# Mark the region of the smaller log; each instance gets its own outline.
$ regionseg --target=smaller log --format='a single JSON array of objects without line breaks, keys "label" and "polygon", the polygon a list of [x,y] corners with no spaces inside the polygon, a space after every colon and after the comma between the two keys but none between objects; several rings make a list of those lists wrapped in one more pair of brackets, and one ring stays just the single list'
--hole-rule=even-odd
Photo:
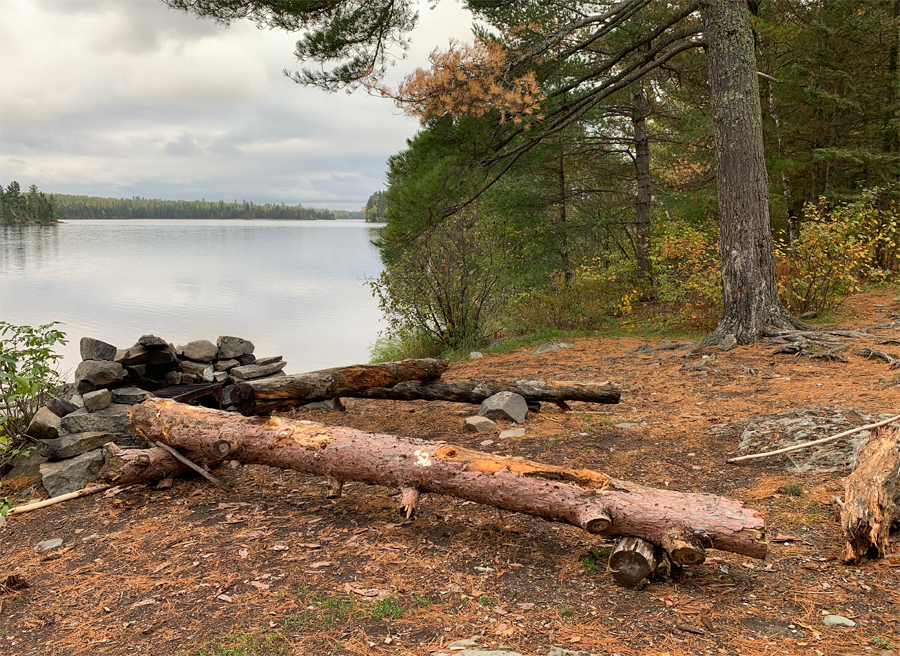
[{"label": "smaller log", "polygon": [[416,510],[420,494],[418,489],[411,487],[403,487],[401,489],[400,500],[401,506],[405,514],[406,519],[410,519],[413,517]]},{"label": "smaller log", "polygon": [[104,445],[105,463],[100,478],[111,483],[122,485],[141,482],[158,481],[168,477],[175,477],[189,469],[164,449],[157,447],[146,449],[130,449],[124,450],[111,442]]},{"label": "smaller log", "polygon": [[182,463],[195,471],[221,489],[226,492],[232,492],[232,488],[228,485],[204,469],[176,451],[175,449],[158,440],[154,443],[159,447],[167,451],[174,457]]},{"label": "smaller log", "polygon": [[649,541],[636,537],[623,537],[617,544],[609,557],[609,568],[616,582],[625,587],[637,590],[647,584],[660,563],[660,557],[657,547]]},{"label": "smaller log", "polygon": [[840,517],[846,541],[843,557],[845,562],[852,563],[867,555],[882,557],[888,552],[888,540],[892,523],[900,521],[900,428],[886,428],[877,432],[861,450],[857,464],[845,483],[845,503]]},{"label": "smaller log", "polygon": [[670,533],[665,535],[661,541],[661,545],[668,554],[672,561],[681,566],[702,564],[706,558],[706,551],[698,541],[686,531],[682,533]]},{"label": "smaller log", "polygon": [[255,391],[248,383],[241,382],[234,385],[230,392],[230,399],[231,403],[239,413],[245,416],[251,416],[255,414],[256,408]]},{"label": "smaller log", "polygon": [[342,494],[343,481],[334,477],[328,477],[327,480],[328,489],[326,495],[326,499],[333,499],[340,498]]},{"label": "smaller log", "polygon": [[490,380],[465,380],[452,382],[439,381],[424,383],[416,381],[403,381],[389,388],[370,388],[345,395],[371,399],[447,401],[477,404],[499,392],[510,391],[520,395],[528,402],[552,402],[564,409],[568,409],[567,401],[578,401],[609,404],[619,403],[622,391],[608,382],[598,383],[571,381],[553,381],[521,380],[505,382]]}]

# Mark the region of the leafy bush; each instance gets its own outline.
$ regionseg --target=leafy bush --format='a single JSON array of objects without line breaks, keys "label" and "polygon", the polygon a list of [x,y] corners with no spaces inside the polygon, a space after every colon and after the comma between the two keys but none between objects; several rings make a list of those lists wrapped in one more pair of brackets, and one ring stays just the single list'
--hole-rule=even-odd
[{"label": "leafy bush", "polygon": [[661,314],[666,320],[692,329],[707,330],[716,326],[721,314],[721,295],[720,268],[718,256],[718,235],[713,231],[705,233],[694,227],[674,223],[661,226],[660,234],[655,236],[653,257],[655,290],[659,301]]},{"label": "leafy bush", "polygon": [[53,352],[53,345],[66,343],[65,334],[56,328],[57,322],[34,327],[13,325],[6,322],[0,322],[0,467],[26,449],[27,440],[25,432],[35,412],[50,400],[64,382],[55,367],[61,356]]}]

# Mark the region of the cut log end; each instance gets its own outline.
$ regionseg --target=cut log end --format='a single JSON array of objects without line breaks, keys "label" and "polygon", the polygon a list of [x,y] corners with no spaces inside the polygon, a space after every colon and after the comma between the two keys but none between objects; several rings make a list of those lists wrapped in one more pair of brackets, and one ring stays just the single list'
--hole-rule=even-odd
[{"label": "cut log end", "polygon": [[659,565],[660,559],[657,547],[650,542],[641,538],[633,537],[624,537],[617,544],[610,555],[609,568],[616,582],[625,587],[637,590],[647,584]]},{"label": "cut log end", "polygon": [[401,490],[400,501],[401,507],[404,512],[407,519],[411,519],[414,515],[417,508],[420,493],[418,489],[410,487],[403,487]]},{"label": "cut log end", "polygon": [[662,546],[668,554],[672,561],[681,566],[696,565],[702,564],[706,558],[706,554],[704,549],[694,537],[689,535],[670,535],[663,536]]}]

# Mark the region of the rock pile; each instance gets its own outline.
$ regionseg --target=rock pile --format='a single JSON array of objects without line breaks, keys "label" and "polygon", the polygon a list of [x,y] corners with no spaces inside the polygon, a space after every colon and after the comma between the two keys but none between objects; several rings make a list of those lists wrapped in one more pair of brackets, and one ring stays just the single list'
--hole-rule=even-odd
[{"label": "rock pile", "polygon": [[180,387],[192,391],[192,386],[219,383],[222,387],[222,408],[235,411],[231,396],[237,385],[247,380],[282,375],[286,362],[279,356],[256,358],[253,343],[238,337],[220,336],[217,341],[199,340],[177,347],[154,335],[143,335],[133,346],[123,349],[91,337],[82,338],[80,344],[81,361],[75,372],[74,393],[69,400],[53,400],[35,414],[26,432],[37,442],[37,449],[26,462],[19,463],[19,474],[31,476],[39,474],[52,497],[81,489],[99,476],[104,460],[102,445],[112,441],[122,448],[147,448],[147,443],[130,429],[127,409],[156,393],[177,396]]}]

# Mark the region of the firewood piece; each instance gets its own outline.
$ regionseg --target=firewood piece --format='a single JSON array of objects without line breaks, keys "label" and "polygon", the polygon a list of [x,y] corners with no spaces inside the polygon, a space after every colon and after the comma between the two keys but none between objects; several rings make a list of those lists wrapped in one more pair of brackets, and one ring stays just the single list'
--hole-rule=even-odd
[{"label": "firewood piece", "polygon": [[342,493],[343,481],[334,477],[328,477],[327,481],[328,487],[326,498],[331,499],[341,498]]},{"label": "firewood piece", "polygon": [[230,392],[230,399],[231,403],[239,413],[245,416],[253,416],[256,411],[255,391],[250,385],[244,382],[239,382],[234,385]]},{"label": "firewood piece", "polygon": [[158,440],[154,443],[159,447],[167,451],[178,460],[198,473],[224,491],[228,492],[232,492],[232,488],[222,481],[201,467],[179,453],[175,449],[161,441]]},{"label": "firewood piece", "polygon": [[439,378],[449,365],[448,360],[426,359],[409,359],[398,362],[351,366],[249,381],[245,382],[255,391],[257,413],[266,414],[311,402],[340,397],[353,397],[354,393],[371,388],[390,388],[403,381],[414,380],[430,381]]},{"label": "firewood piece", "polygon": [[254,418],[157,399],[150,399],[131,408],[131,428],[151,442],[161,441],[209,459],[218,457],[213,446],[226,435],[232,457],[248,464],[260,464],[396,488],[413,487],[422,492],[442,494],[577,526],[591,533],[607,532],[645,538],[657,544],[673,530],[686,532],[704,546],[761,558],[766,557],[765,522],[758,512],[728,498],[649,488],[586,469],[571,469],[491,454],[418,439],[368,433],[353,429],[279,417]]},{"label": "firewood piece", "polygon": [[650,542],[641,538],[628,536],[621,539],[614,548],[609,559],[609,568],[616,582],[625,587],[633,589],[641,588],[648,583],[660,560],[657,547]]},{"label": "firewood piece", "polygon": [[842,527],[847,541],[843,556],[844,562],[855,562],[871,552],[877,557],[883,557],[888,551],[888,538],[892,523],[900,521],[900,428],[886,428],[877,432],[861,450],[857,464],[845,483],[845,501],[841,516]]},{"label": "firewood piece", "polygon": [[7,515],[21,514],[69,500],[105,491],[110,489],[111,485],[100,485],[79,490],[48,499],[12,508],[8,511]]},{"label": "firewood piece", "polygon": [[420,495],[419,490],[413,487],[403,487],[401,489],[400,502],[406,518],[410,520],[413,516],[417,507],[418,501]]},{"label": "firewood piece", "polygon": [[681,566],[702,564],[706,560],[706,555],[705,551],[698,541],[686,532],[681,533],[671,533],[664,536],[662,540],[661,545],[668,554],[672,561]]},{"label": "firewood piece", "polygon": [[511,391],[524,397],[527,402],[554,402],[567,410],[566,401],[579,401],[609,404],[619,403],[621,391],[609,383],[592,383],[572,381],[552,381],[520,380],[513,382],[502,382],[490,380],[468,380],[466,381],[421,383],[414,381],[401,382],[390,388],[374,388],[347,395],[374,399],[449,401],[478,404],[497,393],[504,391]]},{"label": "firewood piece", "polygon": [[114,443],[110,442],[104,446],[105,463],[100,478],[109,482],[121,485],[142,482],[158,481],[168,477],[174,477],[186,471],[187,467],[164,449],[157,447],[145,449],[129,449],[123,450]]}]

